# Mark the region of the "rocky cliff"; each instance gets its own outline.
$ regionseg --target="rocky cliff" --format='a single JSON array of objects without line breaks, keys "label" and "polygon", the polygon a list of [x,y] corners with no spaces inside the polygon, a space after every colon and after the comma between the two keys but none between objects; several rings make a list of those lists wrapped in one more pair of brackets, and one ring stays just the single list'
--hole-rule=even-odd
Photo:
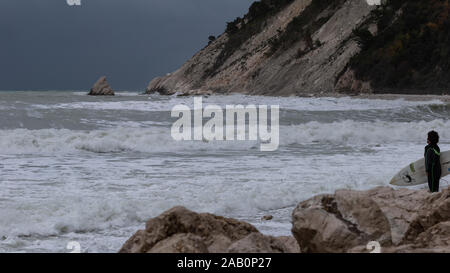
[{"label": "rocky cliff", "polygon": [[195,55],[174,73],[152,80],[147,89],[147,93],[158,92],[165,94],[200,94],[205,92],[228,93],[235,92],[262,95],[299,95],[341,92],[361,93],[386,92],[445,93],[450,88],[448,54],[448,1],[430,0],[414,0],[410,1],[388,0],[381,6],[369,5],[366,0],[260,0],[252,5],[245,16],[229,23],[224,33]]}]

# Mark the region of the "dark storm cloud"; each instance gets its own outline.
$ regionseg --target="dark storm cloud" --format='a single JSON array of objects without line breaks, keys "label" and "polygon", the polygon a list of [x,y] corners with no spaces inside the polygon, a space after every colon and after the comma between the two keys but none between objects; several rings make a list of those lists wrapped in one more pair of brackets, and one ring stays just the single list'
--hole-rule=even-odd
[{"label": "dark storm cloud", "polygon": [[107,75],[111,84],[115,89],[126,90],[143,90],[151,78],[173,71],[205,45],[210,34],[217,35],[224,31],[225,23],[245,13],[253,0],[82,0],[82,7],[69,7],[65,0],[0,0],[0,90],[57,90],[61,89],[80,90],[89,88],[100,75]]}]

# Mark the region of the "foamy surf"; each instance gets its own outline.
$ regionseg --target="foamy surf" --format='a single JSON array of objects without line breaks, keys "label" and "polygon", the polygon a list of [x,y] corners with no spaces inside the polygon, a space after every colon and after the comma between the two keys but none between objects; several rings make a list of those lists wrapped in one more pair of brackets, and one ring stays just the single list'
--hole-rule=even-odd
[{"label": "foamy surf", "polygon": [[[144,227],[145,221],[176,205],[182,205],[199,212],[209,212],[249,221],[265,233],[275,235],[290,235],[290,212],[297,203],[316,194],[328,193],[340,188],[367,189],[387,184],[397,170],[423,156],[424,137],[427,131],[433,129],[438,130],[442,137],[442,150],[448,150],[450,133],[449,106],[440,100],[423,101],[340,98],[277,98],[236,95],[226,96],[212,96],[203,99],[204,106],[215,104],[223,106],[230,104],[280,105],[280,147],[276,152],[264,153],[259,150],[259,143],[247,141],[173,141],[170,132],[171,123],[170,111],[175,104],[193,105],[193,98],[150,96],[129,93],[112,98],[94,98],[71,92],[0,92],[0,202],[0,252],[66,252],[67,242],[77,240],[85,252],[116,252],[131,234]],[[266,214],[274,215],[274,221],[261,223],[260,218]]]},{"label": "foamy surf", "polygon": [[[271,98],[260,96],[247,96],[234,94],[229,96],[215,96],[207,97],[203,99],[205,106],[213,104],[219,105],[223,107],[229,104],[234,104],[275,105],[280,105],[280,108],[287,110],[308,111],[339,111],[383,110],[432,105],[444,105],[444,102],[438,100],[416,101],[410,101],[402,99],[389,100],[375,99],[363,99],[346,97],[338,98],[317,98],[281,97]],[[43,104],[36,104],[30,106],[37,109],[75,109],[98,110],[125,110],[150,112],[155,111],[169,111],[176,105],[183,104],[193,108],[193,99],[190,97],[164,97],[160,100],[160,96],[156,95],[155,97],[142,96],[142,99],[138,101],[114,101],[115,98],[109,98],[105,101],[100,100],[92,101],[79,101],[67,103]],[[121,93],[123,97],[139,97],[137,93]]]},{"label": "foamy surf", "polygon": [[[169,127],[136,128],[137,124],[131,124],[135,127],[123,127],[101,130],[85,131],[61,129],[52,129],[30,130],[26,129],[0,130],[0,149],[3,154],[51,154],[58,153],[63,154],[83,151],[97,153],[109,153],[130,152],[149,153],[180,152],[185,151],[250,150],[255,148],[258,143],[254,141],[243,142],[239,141],[176,141],[172,139]],[[444,141],[450,138],[450,121],[440,119],[428,122],[424,121],[412,122],[388,122],[384,121],[366,122],[361,122],[350,120],[328,123],[310,122],[298,125],[280,127],[280,143],[281,147],[294,144],[303,145],[314,143],[329,143],[337,145],[353,145],[357,144],[362,146],[401,143],[423,143],[424,133],[433,130],[439,130]]]}]

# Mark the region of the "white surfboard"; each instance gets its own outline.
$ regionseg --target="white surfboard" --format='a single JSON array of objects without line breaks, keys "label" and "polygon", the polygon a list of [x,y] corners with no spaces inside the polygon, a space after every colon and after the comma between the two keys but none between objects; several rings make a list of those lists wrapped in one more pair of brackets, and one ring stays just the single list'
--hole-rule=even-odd
[{"label": "white surfboard", "polygon": [[[417,161],[409,165],[403,169],[397,174],[393,178],[390,183],[391,185],[400,186],[412,186],[424,184],[428,184],[428,179],[426,174],[425,165],[425,158]],[[442,170],[442,178],[450,174],[450,151],[442,152],[440,158]]]}]

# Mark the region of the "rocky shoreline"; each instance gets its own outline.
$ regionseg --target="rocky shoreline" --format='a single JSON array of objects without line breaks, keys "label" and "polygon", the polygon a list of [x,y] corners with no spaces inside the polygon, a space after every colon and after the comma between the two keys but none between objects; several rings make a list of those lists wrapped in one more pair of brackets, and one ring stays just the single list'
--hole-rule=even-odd
[{"label": "rocky shoreline", "polygon": [[261,234],[255,227],[248,223],[207,213],[198,214],[182,207],[175,207],[148,221],[144,230],[137,231],[121,248],[120,253],[301,253],[368,253],[368,243],[379,245],[381,252],[390,253],[450,253],[450,189],[448,188],[439,193],[431,194],[424,190],[396,189],[389,187],[380,187],[367,191],[339,190],[332,194],[319,195],[298,204],[292,214],[292,236],[276,237]]}]

